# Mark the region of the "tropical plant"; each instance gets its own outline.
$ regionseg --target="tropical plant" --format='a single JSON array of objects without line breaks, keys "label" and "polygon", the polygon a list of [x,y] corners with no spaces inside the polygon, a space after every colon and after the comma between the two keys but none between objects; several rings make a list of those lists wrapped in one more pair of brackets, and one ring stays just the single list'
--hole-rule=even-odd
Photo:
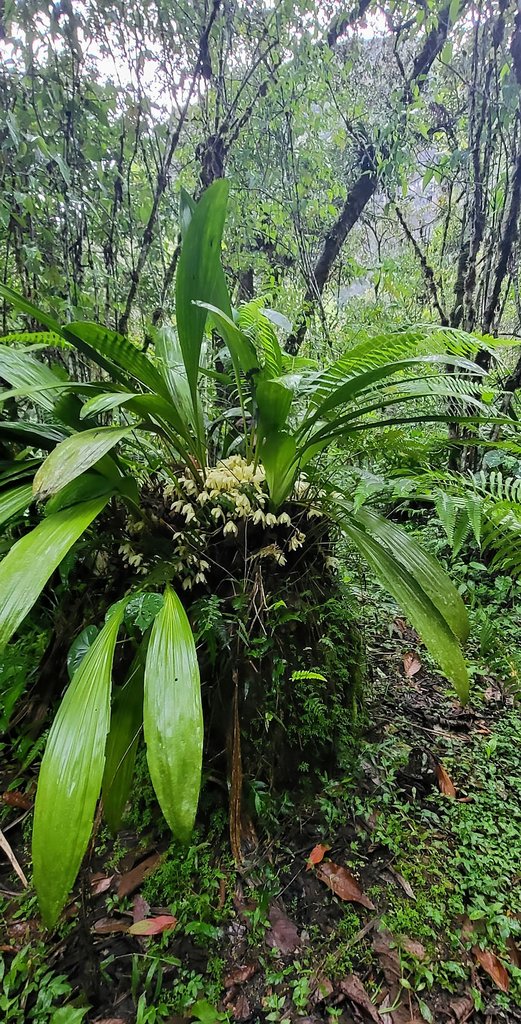
[{"label": "tropical plant", "polygon": [[[5,646],[38,600],[56,568],[97,518],[123,507],[126,516],[118,551],[134,578],[108,612],[102,629],[83,637],[72,661],[72,678],[50,733],[40,773],[33,834],[34,879],[44,920],[54,926],[81,865],[100,793],[109,822],[117,828],[130,788],[137,741],[142,723],[150,773],[163,813],[177,838],[187,840],[196,814],[201,772],[203,733],[199,674],[193,634],[182,602],[173,588],[211,592],[215,545],[224,545],[228,576],[240,554],[242,567],[265,564],[289,575],[292,559],[305,557],[309,545],[340,529],[410,619],[463,701],[468,697],[468,678],[461,649],[469,631],[463,601],[438,563],[395,524],[354,503],[329,474],[327,483],[315,467],[334,444],[336,461],[349,462],[349,443],[387,423],[447,421],[446,398],[456,398],[481,415],[482,372],[471,359],[481,343],[460,331],[423,326],[361,341],[323,372],[309,360],[286,356],[276,334],[288,325],[258,301],[233,312],[219,255],[229,189],[222,179],[209,187],[197,204],[183,194],[181,207],[182,247],[176,278],[176,326],[155,331],[153,355],[146,354],[123,336],[89,321],[61,324],[3,285],[0,294],[83,356],[97,371],[91,382],[65,381],[31,353],[9,345],[0,346],[0,376],[11,386],[1,395],[5,410],[16,400],[19,418],[0,418],[0,439],[7,455],[1,479],[0,512],[11,547],[0,564],[0,643]],[[35,502],[39,523],[16,540],[10,525],[30,501]],[[117,673],[124,685],[112,688],[113,661],[122,627],[131,639],[132,657],[118,653]],[[138,601],[143,639],[137,642],[129,610]]]}]

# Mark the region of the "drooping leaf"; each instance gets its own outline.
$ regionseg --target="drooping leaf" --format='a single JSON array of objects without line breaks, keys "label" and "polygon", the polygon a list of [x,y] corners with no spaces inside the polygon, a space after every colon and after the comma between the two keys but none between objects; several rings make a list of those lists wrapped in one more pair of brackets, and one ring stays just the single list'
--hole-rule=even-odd
[{"label": "drooping leaf", "polygon": [[123,617],[124,605],[123,601],[114,606],[103,628],[80,664],[66,693],[50,732],[40,771],[35,807],[32,848],[35,886],[43,918],[48,928],[54,925],[74,883],[87,847],[103,776],[106,740],[110,722],[110,698],[112,665],[117,636]]},{"label": "drooping leaf", "polygon": [[[0,346],[0,377],[7,381],[15,389],[29,389],[36,404],[49,411],[53,409],[54,399],[52,391],[46,388],[59,388],[62,382],[49,368],[26,352],[11,347]],[[5,398],[0,391],[0,401]]]},{"label": "drooping leaf", "polygon": [[147,747],[147,758],[151,777],[162,811],[174,835],[182,841],[188,840],[193,827],[199,796],[202,757],[203,725],[199,671],[193,634],[179,597],[168,587],[165,592],[163,607],[154,621],[146,659],[144,703],[144,734]]},{"label": "drooping leaf", "polygon": [[132,433],[133,427],[100,427],[74,434],[63,441],[54,449],[36,473],[33,485],[33,489],[38,498],[43,499],[55,493],[97,463],[114,448],[117,443]]},{"label": "drooping leaf", "polygon": [[430,599],[440,614],[461,642],[466,642],[469,634],[469,621],[462,599],[451,580],[434,557],[423,550],[407,532],[389,521],[378,516],[364,507],[356,513],[355,520],[390,553],[399,560],[404,567],[413,577]]},{"label": "drooping leaf", "polygon": [[468,698],[469,683],[467,670],[460,646],[454,634],[431,599],[411,572],[395,557],[366,532],[354,523],[344,519],[341,524],[347,536],[366,560],[385,589],[393,596],[419,633],[427,647],[446,675],[453,683],[460,699],[465,702]]},{"label": "drooping leaf", "polygon": [[4,284],[0,284],[0,296],[6,299],[10,302],[19,310],[24,313],[32,319],[48,327],[49,330],[59,335],[62,333],[61,328],[57,321],[50,315],[41,310],[20,294]]},{"label": "drooping leaf", "polygon": [[104,507],[108,499],[104,496],[46,518],[32,531],[16,542],[0,564],[0,649],[5,645],[35,603],[47,581],[69,550]]},{"label": "drooping leaf", "polygon": [[146,355],[123,336],[103,326],[90,322],[74,322],[68,324],[64,331],[69,340],[82,342],[96,354],[96,361],[100,361],[99,356],[108,359],[127,374],[155,393],[167,397],[166,389],[160,373]]},{"label": "drooping leaf", "polygon": [[118,408],[123,405],[136,396],[136,394],[128,391],[112,391],[108,393],[96,395],[86,401],[81,410],[80,415],[80,421],[90,417],[108,412]]},{"label": "drooping leaf", "polygon": [[[71,506],[100,497],[105,496],[107,499],[113,495],[116,489],[113,482],[95,470],[87,471],[64,486],[47,502],[45,511],[47,515],[51,515]],[[119,477],[117,491],[124,492],[125,485],[135,483],[128,478]]]},{"label": "drooping leaf", "polygon": [[37,449],[47,450],[52,449],[67,436],[67,432],[59,427],[41,423],[35,424],[21,420],[10,421],[6,420],[0,420],[0,434],[6,435],[7,440],[19,442],[25,445],[30,445]]}]

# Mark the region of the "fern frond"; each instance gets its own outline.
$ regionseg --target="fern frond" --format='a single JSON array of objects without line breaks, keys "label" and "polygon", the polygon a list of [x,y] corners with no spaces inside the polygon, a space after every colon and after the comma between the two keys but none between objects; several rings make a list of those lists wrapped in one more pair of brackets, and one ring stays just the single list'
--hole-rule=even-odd
[{"label": "fern frond", "polygon": [[17,345],[36,345],[46,347],[64,347],[64,340],[57,334],[51,331],[37,331],[31,332],[27,331],[25,332],[13,332],[0,336],[0,344]]},{"label": "fern frond", "polygon": [[254,344],[262,367],[269,373],[270,377],[279,377],[283,371],[283,354],[273,325],[262,309],[262,299],[255,299],[241,306],[238,313],[239,325],[244,332],[250,337]]}]

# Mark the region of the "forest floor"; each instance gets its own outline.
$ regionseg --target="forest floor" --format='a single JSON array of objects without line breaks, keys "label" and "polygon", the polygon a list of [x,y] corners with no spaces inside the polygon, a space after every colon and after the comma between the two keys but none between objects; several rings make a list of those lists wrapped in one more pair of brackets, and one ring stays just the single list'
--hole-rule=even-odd
[{"label": "forest floor", "polygon": [[[132,821],[115,843],[101,828],[79,885],[56,933],[48,937],[41,927],[32,888],[25,889],[5,856],[1,858],[0,1019],[11,1024],[102,1024],[153,1024],[160,1021],[280,1021],[400,1024],[416,1022],[496,1024],[521,1020],[521,711],[497,678],[481,674],[472,704],[464,709],[415,653],[415,637],[398,618],[393,636],[380,638],[371,651],[371,680],[363,732],[343,773],[317,779],[313,794],[298,801],[288,794],[276,801],[259,785],[255,791],[255,828],[248,837],[249,854],[242,872],[236,873],[228,853],[225,807],[211,811],[188,851],[179,850],[157,827],[157,812],[144,782],[138,780]],[[0,778],[3,805],[1,826],[23,871],[30,877],[29,847],[33,770],[4,765]],[[142,920],[144,930],[157,929],[156,936],[133,934],[128,929]],[[206,805],[215,800],[211,783],[206,786]]]}]

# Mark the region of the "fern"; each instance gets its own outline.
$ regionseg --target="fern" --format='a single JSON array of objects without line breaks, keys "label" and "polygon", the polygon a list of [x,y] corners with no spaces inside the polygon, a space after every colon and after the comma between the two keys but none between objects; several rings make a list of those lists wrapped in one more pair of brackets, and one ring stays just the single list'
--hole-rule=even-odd
[{"label": "fern", "polygon": [[[471,531],[478,545],[490,558],[491,567],[517,577],[521,574],[521,476],[504,476],[500,470],[482,471],[465,475],[453,473],[426,473],[414,479],[415,487],[409,494],[433,501],[437,515],[455,555],[459,552]],[[395,489],[397,495],[404,493],[404,483],[411,484],[411,479],[401,478]]]},{"label": "fern", "polygon": [[0,343],[11,345],[34,345],[46,347],[61,348],[65,346],[70,347],[59,335],[51,331],[37,331],[31,332],[28,331],[24,332],[13,332],[0,336]]},{"label": "fern", "polygon": [[283,372],[283,355],[273,324],[264,313],[262,309],[262,299],[257,299],[245,304],[239,309],[239,325],[251,339],[255,345],[261,366],[267,370],[272,377],[279,377]]}]

